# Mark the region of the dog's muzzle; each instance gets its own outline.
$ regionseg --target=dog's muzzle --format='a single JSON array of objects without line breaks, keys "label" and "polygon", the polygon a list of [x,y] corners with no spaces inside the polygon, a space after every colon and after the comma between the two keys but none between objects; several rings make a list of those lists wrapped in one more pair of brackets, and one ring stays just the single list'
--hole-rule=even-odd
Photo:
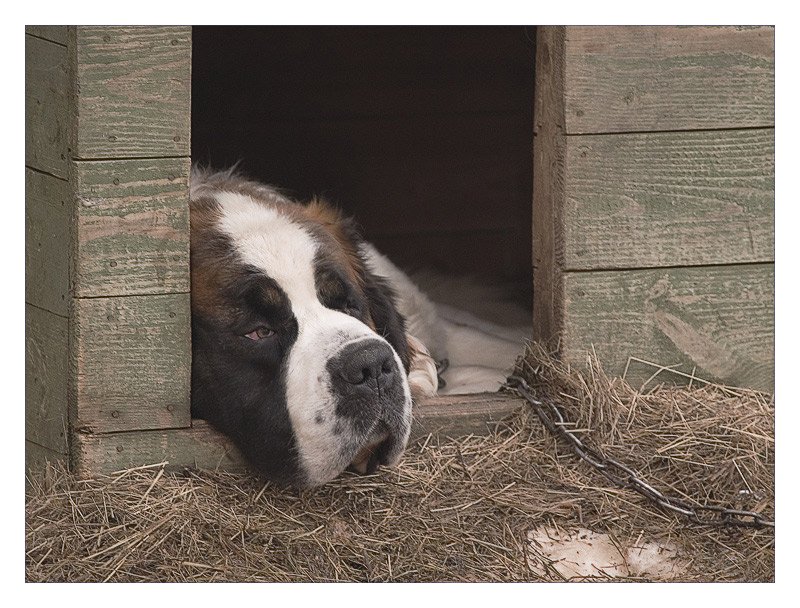
[{"label": "dog's muzzle", "polygon": [[358,443],[358,449],[350,468],[362,473],[372,473],[380,464],[395,464],[405,448],[409,433],[408,398],[405,388],[404,373],[392,348],[384,340],[366,339],[346,345],[329,361],[327,366],[337,404],[336,411],[337,418],[349,425],[353,438]]}]

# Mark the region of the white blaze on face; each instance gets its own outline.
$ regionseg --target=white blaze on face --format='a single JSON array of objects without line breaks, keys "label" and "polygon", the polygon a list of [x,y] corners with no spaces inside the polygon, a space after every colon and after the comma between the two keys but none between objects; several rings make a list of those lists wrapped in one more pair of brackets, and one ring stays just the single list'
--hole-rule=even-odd
[{"label": "white blaze on face", "polygon": [[[219,192],[214,195],[222,211],[218,226],[230,238],[243,262],[261,270],[286,293],[298,325],[298,335],[286,362],[286,391],[287,407],[295,436],[299,456],[310,486],[325,483],[333,478],[348,466],[361,446],[354,445],[358,440],[347,425],[337,424],[336,405],[326,364],[345,345],[368,338],[384,340],[363,323],[344,313],[326,308],[317,297],[314,268],[318,245],[311,233],[279,211],[261,204],[244,195],[232,192]],[[410,394],[404,381],[406,397],[405,413],[410,423]],[[403,369],[400,359],[395,352],[396,367]]]}]

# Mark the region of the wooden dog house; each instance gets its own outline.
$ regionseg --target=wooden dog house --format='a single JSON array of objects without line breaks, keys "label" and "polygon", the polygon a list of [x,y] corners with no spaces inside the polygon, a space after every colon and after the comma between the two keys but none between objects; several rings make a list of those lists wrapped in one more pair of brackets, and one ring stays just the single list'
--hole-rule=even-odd
[{"label": "wooden dog house", "polygon": [[[655,371],[635,359],[680,366],[684,373],[767,390],[772,389],[774,346],[774,29],[763,27],[318,28],[251,28],[237,32],[220,28],[28,26],[26,30],[26,454],[28,467],[47,459],[66,459],[83,475],[166,461],[172,465],[239,466],[241,461],[226,440],[189,415],[190,331],[187,181],[192,158],[220,165],[237,160],[237,150],[262,151],[246,168],[257,177],[284,185],[299,194],[325,193],[359,218],[377,245],[407,265],[424,258],[449,271],[479,270],[533,285],[533,336],[553,343],[565,359],[578,362],[592,349],[610,372],[644,380]],[[418,409],[416,434],[477,432],[520,404],[500,394],[441,398]]]}]

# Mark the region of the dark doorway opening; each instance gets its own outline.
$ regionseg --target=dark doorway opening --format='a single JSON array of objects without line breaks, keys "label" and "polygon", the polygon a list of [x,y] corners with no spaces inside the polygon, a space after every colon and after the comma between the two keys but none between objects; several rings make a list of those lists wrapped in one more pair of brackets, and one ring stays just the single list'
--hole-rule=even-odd
[{"label": "dark doorway opening", "polygon": [[453,275],[471,274],[520,285],[519,297],[530,307],[534,51],[532,27],[202,27],[193,28],[192,160],[223,169],[237,162],[245,174],[280,187],[300,201],[320,194],[358,220],[367,238],[405,270],[430,269]]}]

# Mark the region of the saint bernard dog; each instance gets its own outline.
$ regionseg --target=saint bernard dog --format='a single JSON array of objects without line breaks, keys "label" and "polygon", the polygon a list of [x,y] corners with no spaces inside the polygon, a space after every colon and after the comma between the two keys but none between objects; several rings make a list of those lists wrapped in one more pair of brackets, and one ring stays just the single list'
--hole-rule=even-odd
[{"label": "saint bernard dog", "polygon": [[194,167],[190,181],[191,239],[192,373],[192,413],[231,438],[242,453],[262,476],[284,486],[311,487],[327,483],[348,468],[362,473],[399,462],[410,436],[413,403],[438,392],[497,390],[529,334],[482,321],[465,311],[430,300],[405,274],[360,237],[354,223],[320,199],[303,204],[291,200],[273,188],[244,178],[233,171],[213,172]]}]

